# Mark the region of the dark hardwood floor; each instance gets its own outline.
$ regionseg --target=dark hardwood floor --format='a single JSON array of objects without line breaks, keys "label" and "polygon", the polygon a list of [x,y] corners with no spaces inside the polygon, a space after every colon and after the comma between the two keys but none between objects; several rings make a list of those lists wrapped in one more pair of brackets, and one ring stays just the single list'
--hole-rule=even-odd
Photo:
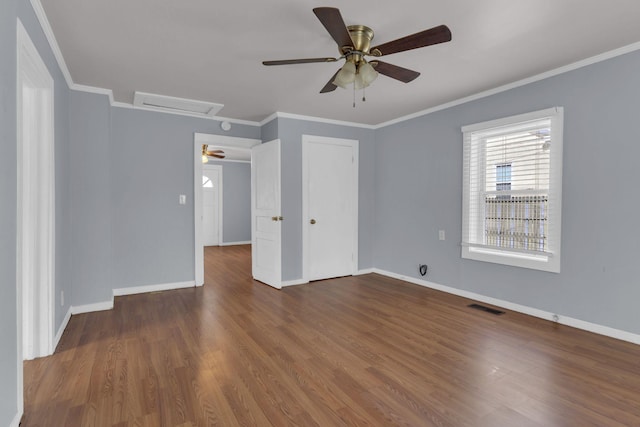
[{"label": "dark hardwood floor", "polygon": [[73,316],[54,355],[25,363],[25,417],[22,426],[321,426],[590,426],[640,426],[640,347],[512,312],[497,316],[468,308],[468,300],[376,275],[333,279],[278,291],[250,279],[250,246],[206,248],[206,275],[204,287],[115,298],[114,310]]}]

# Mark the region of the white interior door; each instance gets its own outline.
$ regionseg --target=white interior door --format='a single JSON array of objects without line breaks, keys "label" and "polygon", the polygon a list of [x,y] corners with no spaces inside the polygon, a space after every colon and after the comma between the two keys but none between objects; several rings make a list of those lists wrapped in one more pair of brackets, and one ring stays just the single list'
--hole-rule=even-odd
[{"label": "white interior door", "polygon": [[303,251],[304,269],[307,280],[317,280],[354,274],[356,269],[357,247],[358,141],[308,136],[304,135],[303,140]]},{"label": "white interior door", "polygon": [[281,186],[280,163],[280,139],[252,147],[251,179],[252,185],[252,268],[253,278],[276,288],[281,288],[281,223],[283,219],[281,215]]},{"label": "white interior door", "polygon": [[217,165],[204,165],[202,176],[202,202],[203,208],[202,212],[203,226],[203,246],[216,246],[221,244],[222,206],[222,167]]}]

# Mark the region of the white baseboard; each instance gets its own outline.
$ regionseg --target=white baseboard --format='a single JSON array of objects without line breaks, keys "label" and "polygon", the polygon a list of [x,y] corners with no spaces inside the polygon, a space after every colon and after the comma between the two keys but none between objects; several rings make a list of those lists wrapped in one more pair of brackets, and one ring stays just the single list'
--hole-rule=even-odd
[{"label": "white baseboard", "polygon": [[113,289],[113,293],[114,297],[117,296],[131,295],[136,294],[154,292],[170,290],[187,288],[196,286],[195,281],[187,281],[183,282],[167,283],[164,284],[148,285],[132,287]]},{"label": "white baseboard", "polygon": [[297,280],[284,281],[281,285],[282,287],[286,287],[300,285],[310,283],[306,280],[302,279],[295,279]]},{"label": "white baseboard", "polygon": [[23,413],[22,411],[21,411],[17,413],[9,426],[10,427],[19,427],[19,426]]},{"label": "white baseboard", "polygon": [[[114,308],[114,298],[113,300],[76,306],[70,306],[54,338],[53,349],[55,351],[72,315],[101,311],[110,310]],[[125,288],[113,289],[113,296],[120,296],[144,293],[169,290],[186,288],[195,286],[195,281],[187,281],[185,282],[180,282],[152,285],[141,286]]]},{"label": "white baseboard", "polygon": [[[573,318],[514,303],[455,288],[399,274],[380,269],[374,268],[372,272],[382,275],[455,295],[489,304],[507,309],[558,323],[579,329],[637,344],[640,344],[640,335],[629,332]],[[557,315],[557,320],[553,317]]]},{"label": "white baseboard", "polygon": [[113,309],[113,300],[109,300],[111,301],[106,301],[95,303],[77,306],[71,306],[71,314],[73,315],[92,312],[99,311],[109,310]]},{"label": "white baseboard", "polygon": [[237,242],[224,242],[219,245],[222,246],[226,246],[243,245],[249,245],[253,242],[249,241],[239,241]]},{"label": "white baseboard", "polygon": [[53,350],[55,353],[55,349],[56,350],[62,335],[67,326],[72,314],[72,306],[70,306],[57,332],[54,338],[53,346]]},{"label": "white baseboard", "polygon": [[363,269],[359,270],[355,273],[352,275],[356,276],[369,274],[375,272],[375,269],[373,268],[369,268],[367,269]]}]

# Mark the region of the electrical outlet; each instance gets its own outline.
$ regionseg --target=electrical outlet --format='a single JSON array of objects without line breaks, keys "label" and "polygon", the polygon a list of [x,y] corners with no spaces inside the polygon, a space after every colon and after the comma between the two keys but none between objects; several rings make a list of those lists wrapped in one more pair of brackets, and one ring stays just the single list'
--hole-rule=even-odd
[{"label": "electrical outlet", "polygon": [[185,205],[186,203],[186,195],[181,195],[183,194],[179,195],[179,204],[181,205]]},{"label": "electrical outlet", "polygon": [[439,230],[439,239],[440,241],[444,241],[445,239],[445,230]]},{"label": "electrical outlet", "polygon": [[60,295],[60,304],[62,308],[64,305],[64,292],[65,291],[61,290]]}]

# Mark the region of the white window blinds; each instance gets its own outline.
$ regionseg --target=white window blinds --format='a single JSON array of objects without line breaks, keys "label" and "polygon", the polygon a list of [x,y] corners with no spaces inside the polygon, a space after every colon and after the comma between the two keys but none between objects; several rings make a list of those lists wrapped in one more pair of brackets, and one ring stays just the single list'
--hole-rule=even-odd
[{"label": "white window blinds", "polygon": [[562,129],[561,119],[562,109],[556,108],[550,110],[464,127],[463,212],[463,252],[469,253],[469,248],[485,255],[517,257],[526,264],[527,258],[533,260],[547,260],[559,250],[559,233],[562,137],[557,128]]}]

